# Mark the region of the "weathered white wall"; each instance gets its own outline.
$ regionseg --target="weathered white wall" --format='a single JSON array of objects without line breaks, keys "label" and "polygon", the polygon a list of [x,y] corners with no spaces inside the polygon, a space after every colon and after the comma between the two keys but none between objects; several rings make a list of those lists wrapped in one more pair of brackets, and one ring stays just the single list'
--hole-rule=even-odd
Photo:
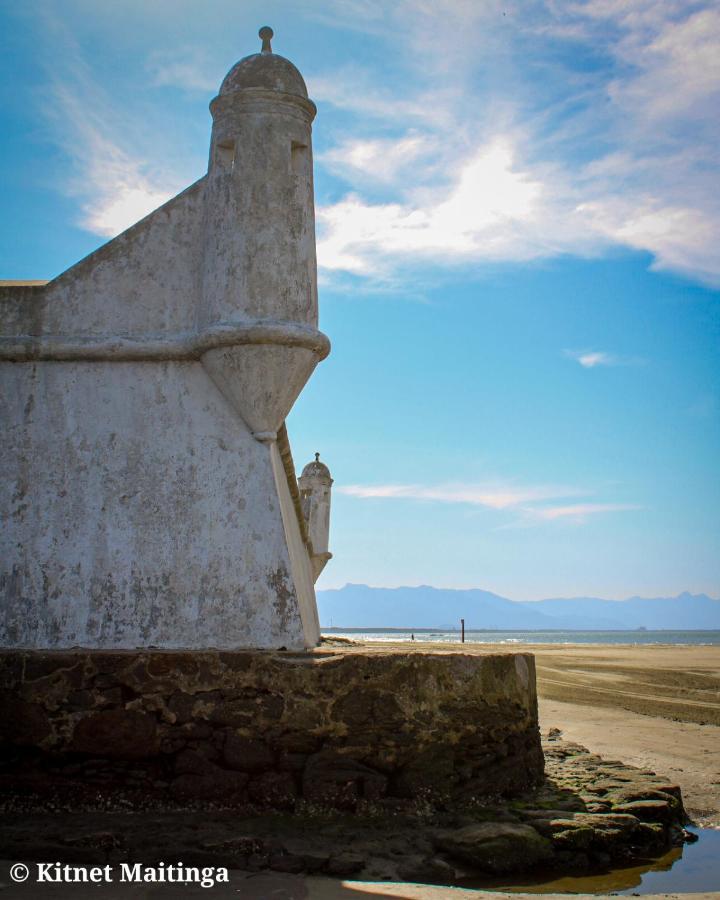
[{"label": "weathered white wall", "polygon": [[[1,508],[9,513],[1,544],[3,613],[0,623],[0,645],[39,647],[239,647],[303,647],[305,642],[270,448],[254,440],[198,363],[22,364],[2,368],[9,425],[5,432],[0,483]],[[305,615],[315,604],[301,577]],[[310,628],[311,644],[318,639]]]},{"label": "weathered white wall", "polygon": [[169,335],[186,332],[193,328],[196,320],[196,302],[199,295],[202,263],[202,239],[205,211],[204,192],[206,179],[203,178],[123,233],[49,283],[34,306],[32,316],[20,333],[55,335]]}]

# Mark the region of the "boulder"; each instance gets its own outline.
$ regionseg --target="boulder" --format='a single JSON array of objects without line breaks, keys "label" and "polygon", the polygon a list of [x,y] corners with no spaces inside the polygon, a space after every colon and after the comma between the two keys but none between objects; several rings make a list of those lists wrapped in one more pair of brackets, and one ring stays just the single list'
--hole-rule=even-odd
[{"label": "boulder", "polygon": [[553,852],[551,842],[530,826],[503,822],[487,822],[479,824],[467,826],[437,839],[439,846],[451,856],[483,871],[500,874],[526,870],[540,862],[551,859]]},{"label": "boulder", "polygon": [[642,821],[651,820],[649,821],[670,822],[675,818],[673,809],[670,802],[660,799],[646,799],[644,800],[637,800],[615,805],[612,810],[617,813],[626,813],[634,816]]},{"label": "boulder", "polygon": [[592,828],[593,833],[592,849],[600,851],[613,851],[618,848],[624,848],[631,844],[640,822],[634,815],[614,813],[596,814],[582,813],[573,815],[573,820],[576,826],[586,826]]}]

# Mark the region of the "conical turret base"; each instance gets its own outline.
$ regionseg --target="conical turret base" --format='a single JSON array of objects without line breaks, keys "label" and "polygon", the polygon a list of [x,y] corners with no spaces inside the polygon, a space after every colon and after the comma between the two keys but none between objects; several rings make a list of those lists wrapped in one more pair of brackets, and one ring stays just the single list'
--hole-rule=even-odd
[{"label": "conical turret base", "polygon": [[264,442],[275,440],[276,434],[317,364],[318,356],[315,351],[301,347],[269,344],[247,344],[217,348],[207,351],[202,357],[203,366],[225,398],[242,418],[255,438]]}]

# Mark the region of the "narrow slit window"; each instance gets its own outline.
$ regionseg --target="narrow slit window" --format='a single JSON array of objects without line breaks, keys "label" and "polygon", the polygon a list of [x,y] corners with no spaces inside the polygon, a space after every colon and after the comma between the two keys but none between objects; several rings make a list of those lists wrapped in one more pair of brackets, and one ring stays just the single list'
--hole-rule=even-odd
[{"label": "narrow slit window", "polygon": [[292,171],[297,175],[303,174],[306,170],[308,150],[307,145],[293,141],[291,144],[291,163]]},{"label": "narrow slit window", "polygon": [[219,140],[216,146],[216,158],[218,163],[225,168],[232,169],[235,161],[235,141],[231,139]]}]

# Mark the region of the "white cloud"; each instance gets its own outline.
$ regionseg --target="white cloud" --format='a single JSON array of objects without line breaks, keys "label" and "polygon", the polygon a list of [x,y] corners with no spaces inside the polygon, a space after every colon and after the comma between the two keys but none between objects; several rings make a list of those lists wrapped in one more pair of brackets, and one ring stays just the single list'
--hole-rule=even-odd
[{"label": "white cloud", "polygon": [[608,83],[607,90],[612,101],[639,116],[641,128],[649,120],[669,119],[699,113],[707,117],[709,110],[698,110],[698,105],[717,97],[720,90],[720,10],[715,4],[693,0],[634,0],[631,4],[620,0],[590,0],[590,2],[569,4],[565,12],[576,18],[576,37],[604,45],[626,68]]},{"label": "white cloud", "polygon": [[103,110],[88,104],[89,96],[74,88],[71,84],[57,82],[52,93],[57,104],[55,114],[62,117],[63,131],[61,139],[79,174],[68,185],[69,192],[80,197],[83,213],[80,222],[81,226],[99,235],[110,237],[119,233],[171,198],[177,191],[146,173],[142,162],[123,149],[109,136],[113,130],[104,116],[110,109],[110,104]]},{"label": "white cloud", "polygon": [[582,205],[579,210],[587,215],[599,234],[604,234],[609,240],[637,250],[649,250],[656,256],[650,268],[677,272],[720,286],[720,264],[717,256],[710,253],[710,248],[720,243],[720,218],[712,211],[690,206],[674,206],[653,195],[637,195],[631,198],[611,196]]},{"label": "white cloud", "polygon": [[640,505],[630,504],[596,503],[584,503],[559,506],[554,506],[525,510],[525,513],[535,518],[547,521],[555,521],[561,519],[575,519],[581,521],[585,520],[588,516],[623,511],[634,511],[642,509]]},{"label": "white cloud", "polygon": [[404,202],[368,203],[357,193],[348,194],[340,202],[318,209],[317,217],[319,226],[318,261],[327,270],[343,270],[362,275],[385,275],[396,263],[422,258],[442,264],[482,260],[533,259],[583,244],[582,224],[572,212],[568,212],[552,233],[546,229],[547,219],[557,214],[557,193],[551,187],[552,172],[541,173],[524,168],[516,160],[511,136],[500,136],[479,148],[459,165],[452,184],[428,185],[416,184],[406,190]]},{"label": "white cloud", "polygon": [[358,67],[346,67],[327,76],[316,75],[306,78],[309,95],[317,102],[323,102],[344,110],[348,110],[366,117],[390,122],[429,125],[440,128],[452,126],[453,121],[453,108],[459,99],[458,92],[451,87],[438,86],[427,90],[399,96],[384,86],[379,88],[368,74]]},{"label": "white cloud", "polygon": [[611,366],[616,364],[615,358],[611,355],[603,352],[585,352],[587,353],[570,354],[585,368],[593,368],[600,365]]},{"label": "white cloud", "polygon": [[[167,158],[160,160],[155,156],[159,148],[153,132],[127,115],[115,98],[99,87],[67,27],[51,15],[47,23],[65,47],[65,54],[48,68],[48,93],[43,111],[54,132],[56,140],[71,164],[71,173],[63,183],[63,189],[78,200],[82,211],[78,224],[97,235],[112,237],[129,227],[174,196],[187,182],[169,163]],[[147,158],[141,155],[140,147],[148,148]]]},{"label": "white cloud", "polygon": [[432,486],[417,485],[380,484],[382,485],[349,485],[337,487],[338,492],[363,499],[375,498],[429,500],[449,503],[470,504],[498,510],[517,507],[527,504],[586,493],[573,488],[545,486],[523,487],[508,485],[449,484]]},{"label": "white cloud", "polygon": [[589,517],[601,514],[638,510],[643,508],[635,504],[590,502],[568,503],[568,498],[588,496],[589,490],[565,486],[538,485],[534,486],[519,486],[515,484],[462,484],[451,483],[436,485],[408,484],[342,485],[335,488],[339,493],[360,499],[414,500],[477,506],[496,511],[505,511],[516,514],[517,518],[512,522],[498,527],[526,527],[546,522],[567,521],[582,525]]},{"label": "white cloud", "polygon": [[[392,5],[375,0],[309,0],[302,15],[345,31],[365,32],[376,45],[385,44],[388,61],[374,75],[359,62],[328,71],[319,57],[306,73],[311,97],[346,113],[336,146],[318,156],[318,163],[348,181],[343,196],[318,210],[320,263],[327,274],[345,271],[387,283],[400,276],[408,264],[428,263],[440,268],[497,261],[523,261],[565,254],[598,255],[614,244],[651,254],[654,266],[720,286],[720,192],[715,188],[720,177],[720,9],[708,0],[523,0],[509,5],[498,0],[451,0],[439,5],[420,0],[400,0]],[[71,188],[83,201],[85,226],[104,235],[114,234],[192,179],[174,177],[159,130],[151,142],[147,120],[130,121],[110,98],[98,96],[94,78],[80,71],[72,31],[54,16],[54,45],[64,50],[51,56],[50,77],[76,99],[61,142],[75,163],[77,177]],[[146,63],[152,85],[215,92],[226,66],[186,37],[175,48],[153,52]],[[140,14],[155,27],[167,11],[162,4]]]},{"label": "white cloud", "polygon": [[[408,22],[396,51],[409,72],[398,93],[373,84],[367,73],[345,71],[315,80],[321,99],[405,133],[395,139],[345,138],[323,160],[351,183],[347,196],[320,210],[321,237],[319,263],[327,269],[383,278],[409,262],[451,266],[469,262],[525,260],[562,254],[597,255],[613,244],[652,254],[652,268],[671,270],[713,285],[720,285],[720,193],[715,189],[720,173],[716,149],[720,141],[720,11],[706,3],[608,0],[579,3],[524,3],[512,10],[459,0],[439,8],[410,0],[394,5],[379,22],[380,8],[373,4],[368,30],[374,36]],[[392,200],[371,202],[362,192],[376,164],[378,177],[393,192]],[[422,151],[413,167],[402,158],[404,148]],[[572,67],[585,54],[600,62],[582,70]],[[354,27],[362,28],[362,15],[358,9]],[[343,14],[353,16],[352,4]]]},{"label": "white cloud", "polygon": [[642,364],[645,361],[637,357],[625,357],[603,351],[597,351],[591,350],[581,351],[565,350],[564,355],[576,361],[584,368],[594,368],[600,366],[614,367],[617,366],[629,366]]},{"label": "white cloud", "polygon": [[646,42],[631,28],[626,45],[620,49],[623,55],[637,67],[637,73],[625,81],[612,82],[609,93],[617,103],[628,106],[652,120],[681,116],[696,112],[698,104],[703,104],[713,97],[717,98],[720,82],[720,9],[707,8],[688,15],[686,19],[660,22],[654,36]]},{"label": "white cloud", "polygon": [[419,157],[427,156],[432,149],[428,136],[411,133],[400,139],[347,139],[321,156],[319,160],[331,169],[337,172],[366,178],[372,181],[391,182],[401,171],[410,167],[415,168]]},{"label": "white cloud", "polygon": [[137,172],[131,168],[120,175],[120,180],[111,182],[105,178],[102,184],[96,183],[98,194],[92,201],[84,204],[84,216],[82,224],[86,229],[101,236],[112,237],[127,229],[171,198],[172,194],[158,192],[149,187],[142,177],[138,177]]}]

